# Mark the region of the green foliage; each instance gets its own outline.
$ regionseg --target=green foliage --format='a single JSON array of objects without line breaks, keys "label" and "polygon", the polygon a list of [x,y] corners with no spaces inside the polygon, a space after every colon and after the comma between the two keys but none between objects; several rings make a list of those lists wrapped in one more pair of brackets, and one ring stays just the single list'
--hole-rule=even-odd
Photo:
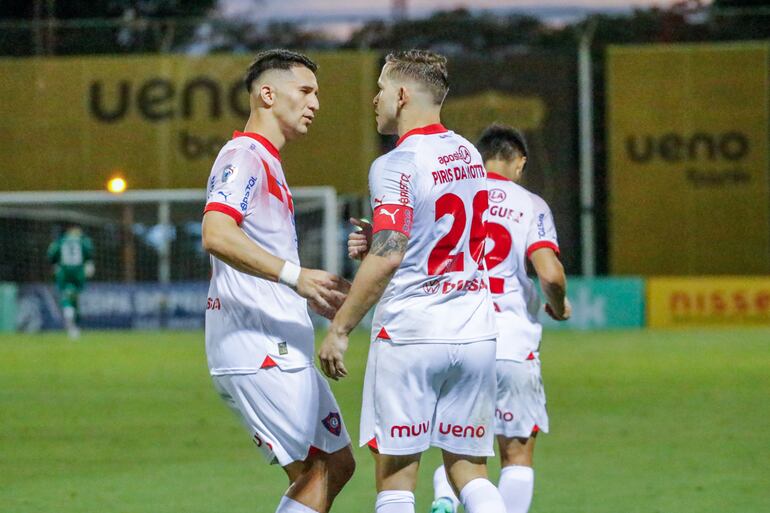
[{"label": "green foliage", "polygon": [[[287,483],[279,468],[265,466],[239,422],[218,399],[207,374],[202,333],[105,332],[88,334],[75,343],[58,334],[0,336],[0,510],[21,513],[74,513],[107,511],[113,513],[272,513]],[[770,484],[766,470],[766,449],[770,444],[765,402],[770,394],[770,329],[704,331],[546,332],[542,354],[552,433],[539,437],[536,455],[536,492],[532,513],[614,513],[764,511],[770,498]],[[332,385],[353,438],[357,438],[362,380],[368,342],[364,335],[355,336],[346,360],[351,377]],[[372,460],[366,449],[356,449],[357,473],[338,499],[334,512],[372,511],[375,496]],[[417,493],[417,511],[427,511],[432,497],[430,476],[440,457],[434,449],[424,456]],[[496,459],[491,474],[496,480]]]}]

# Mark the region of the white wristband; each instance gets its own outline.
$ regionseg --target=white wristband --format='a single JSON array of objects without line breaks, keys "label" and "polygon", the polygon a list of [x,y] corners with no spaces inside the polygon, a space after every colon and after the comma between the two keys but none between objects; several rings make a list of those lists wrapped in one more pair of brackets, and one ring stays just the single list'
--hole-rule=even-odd
[{"label": "white wristband", "polygon": [[300,266],[291,262],[287,260],[284,264],[278,278],[279,282],[288,286],[292,288],[296,288],[299,277],[300,276],[301,268]]}]

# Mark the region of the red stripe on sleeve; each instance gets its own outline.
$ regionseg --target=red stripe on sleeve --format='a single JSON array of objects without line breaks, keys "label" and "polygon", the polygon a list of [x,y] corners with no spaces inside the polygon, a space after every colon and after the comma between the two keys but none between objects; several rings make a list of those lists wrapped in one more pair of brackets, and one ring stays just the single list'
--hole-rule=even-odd
[{"label": "red stripe on sleeve", "polygon": [[527,250],[527,257],[530,258],[532,253],[538,249],[549,248],[555,252],[557,256],[560,254],[559,247],[551,241],[538,241],[529,246]]},{"label": "red stripe on sleeve", "polygon": [[373,234],[383,230],[391,230],[400,232],[408,237],[411,232],[413,221],[413,208],[400,205],[387,204],[389,205],[381,205],[375,208],[374,215]]},{"label": "red stripe on sleeve", "polygon": [[210,211],[214,211],[222,213],[228,215],[234,219],[239,226],[243,220],[243,214],[238,210],[226,204],[214,202],[207,204],[204,210],[204,214]]}]

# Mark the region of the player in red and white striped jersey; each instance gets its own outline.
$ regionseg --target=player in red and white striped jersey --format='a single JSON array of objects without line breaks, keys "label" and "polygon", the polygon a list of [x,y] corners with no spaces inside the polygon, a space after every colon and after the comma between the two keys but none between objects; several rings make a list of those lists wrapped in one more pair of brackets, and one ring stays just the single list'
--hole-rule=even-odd
[{"label": "player in red and white striped jersey", "polygon": [[276,512],[281,513],[328,512],[336,495],[352,475],[354,465],[349,437],[328,384],[313,365],[314,332],[306,306],[330,318],[344,299],[348,283],[325,271],[300,268],[292,197],[281,164],[280,148],[287,142],[306,133],[318,109],[316,65],[305,56],[284,50],[274,50],[260,53],[247,72],[245,82],[250,95],[251,114],[244,132],[237,132],[218,154],[208,181],[208,194],[203,221],[203,246],[212,256],[212,273],[206,316],[206,349],[210,373],[223,400],[241,417],[253,440],[268,461],[282,465],[291,483]]},{"label": "player in red and white striped jersey", "polygon": [[400,135],[396,148],[373,163],[370,172],[370,192],[374,213],[371,243],[346,300],[335,317],[319,353],[323,371],[335,380],[347,374],[343,359],[349,333],[377,301],[364,386],[360,443],[370,445],[375,455],[377,488],[376,513],[414,513],[414,490],[421,453],[432,446],[441,448],[449,475],[468,513],[505,513],[501,496],[486,478],[486,457],[492,455],[496,329],[487,274],[483,264],[484,238],[483,215],[488,206],[486,176],[479,153],[469,141],[440,125],[440,109],[448,88],[445,58],[429,52],[416,50],[388,55],[378,82],[379,92],[374,101],[379,133]]},{"label": "player in red and white striped jersey", "polygon": [[[539,348],[543,328],[538,321],[540,300],[534,284],[527,274],[527,259],[532,262],[547,300],[545,310],[555,320],[567,320],[571,315],[571,306],[565,294],[566,282],[563,268],[558,258],[559,248],[553,217],[546,201],[516,183],[520,180],[528,155],[525,138],[513,128],[501,125],[492,125],[483,132],[477,144],[487,171],[490,204],[485,223],[487,233],[486,260],[499,330],[497,350],[497,397],[495,415],[495,431],[500,449],[502,470],[499,485],[508,513],[527,513],[533,494],[534,477],[532,462],[535,440],[538,431],[548,432],[548,419],[540,370]],[[454,513],[459,504],[446,478],[444,468],[440,467],[434,474],[434,513]]]}]

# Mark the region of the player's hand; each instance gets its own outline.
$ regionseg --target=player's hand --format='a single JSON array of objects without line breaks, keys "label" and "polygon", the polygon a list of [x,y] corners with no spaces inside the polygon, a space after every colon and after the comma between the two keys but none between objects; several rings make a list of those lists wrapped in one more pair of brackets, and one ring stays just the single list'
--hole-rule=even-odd
[{"label": "player's hand", "polygon": [[344,301],[351,284],[345,279],[322,270],[310,269],[302,268],[297,283],[297,291],[299,295],[306,298],[311,309],[317,313],[332,320],[337,311]]},{"label": "player's hand", "polygon": [[340,378],[346,377],[348,373],[344,365],[344,355],[348,347],[349,341],[348,335],[336,330],[331,326],[321,345],[318,353],[321,369],[326,376],[336,381]]},{"label": "player's hand", "polygon": [[348,221],[358,229],[351,233],[348,238],[348,256],[352,259],[360,260],[364,258],[368,252],[372,241],[373,227],[371,223],[364,219],[350,218]]},{"label": "player's hand", "polygon": [[547,314],[552,318],[557,321],[565,321],[569,319],[572,311],[570,302],[565,296],[564,301],[564,307],[562,311],[558,311],[551,306],[550,304],[546,303],[544,308]]}]

